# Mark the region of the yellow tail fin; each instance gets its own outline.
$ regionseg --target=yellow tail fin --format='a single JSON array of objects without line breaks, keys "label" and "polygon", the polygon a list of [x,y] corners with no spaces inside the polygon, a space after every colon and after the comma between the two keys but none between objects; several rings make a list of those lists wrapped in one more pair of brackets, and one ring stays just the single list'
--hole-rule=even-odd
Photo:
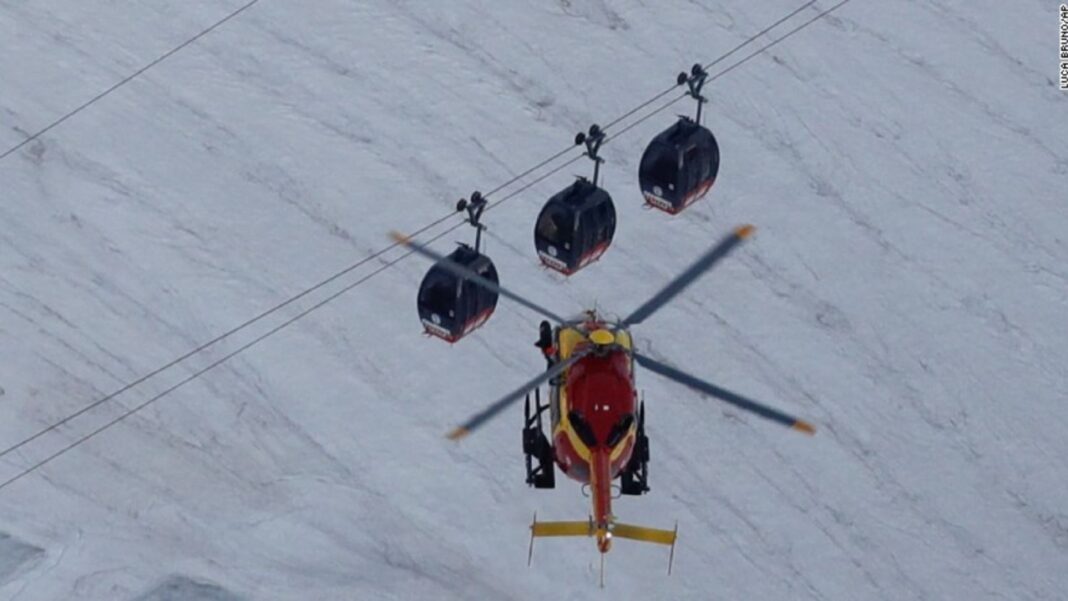
[{"label": "yellow tail fin", "polygon": [[[528,566],[532,559],[534,539],[538,537],[592,537],[598,535],[598,529],[591,518],[585,521],[572,521],[538,522],[536,512],[531,527],[531,538],[528,553]],[[610,537],[621,538],[670,546],[671,550],[669,560],[668,575],[672,569],[675,545],[677,540],[678,526],[673,530],[664,530],[629,524],[612,522],[607,529]]]},{"label": "yellow tail fin", "polygon": [[583,536],[594,536],[595,530],[591,519],[586,521],[534,522],[531,526],[532,536],[537,537]]},{"label": "yellow tail fin", "polygon": [[615,523],[611,531],[614,537],[623,538],[666,545],[674,545],[677,538],[677,526],[675,530],[667,530],[657,529],[621,523]]}]

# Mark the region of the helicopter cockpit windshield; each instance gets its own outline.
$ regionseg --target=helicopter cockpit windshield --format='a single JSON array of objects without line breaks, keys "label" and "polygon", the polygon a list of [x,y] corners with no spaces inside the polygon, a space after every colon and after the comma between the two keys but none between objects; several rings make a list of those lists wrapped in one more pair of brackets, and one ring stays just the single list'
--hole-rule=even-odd
[{"label": "helicopter cockpit windshield", "polygon": [[593,447],[597,446],[597,440],[590,425],[582,415],[582,414],[575,410],[568,412],[568,420],[578,436],[588,447]]}]

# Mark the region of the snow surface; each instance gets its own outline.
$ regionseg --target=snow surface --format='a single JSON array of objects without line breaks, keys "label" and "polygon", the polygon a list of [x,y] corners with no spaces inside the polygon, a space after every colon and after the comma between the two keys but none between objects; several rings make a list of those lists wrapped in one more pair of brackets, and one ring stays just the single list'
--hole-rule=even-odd
[{"label": "snow surface", "polygon": [[[681,529],[673,576],[665,576],[666,549],[622,541],[608,557],[606,599],[1068,599],[1068,349],[1068,95],[1056,92],[1055,2],[857,0],[711,85],[707,121],[719,137],[724,163],[711,195],[678,217],[642,210],[635,169],[645,142],[691,106],[683,103],[606,145],[605,181],[621,215],[615,242],[602,261],[566,281],[537,267],[530,232],[542,201],[589,167],[580,163],[487,213],[489,250],[506,284],[565,313],[596,305],[620,314],[630,310],[735,224],[755,222],[757,237],[635,333],[646,352],[817,423],[817,437],[802,437],[642,373],[652,443],[651,494],[615,503],[621,521]],[[411,231],[445,214],[460,196],[493,187],[558,150],[589,123],[609,121],[671,83],[678,69],[712,59],[798,5],[800,1],[560,0],[556,2],[264,0],[0,162],[0,448],[4,448],[386,245],[388,230]],[[597,554],[590,540],[539,540],[532,569],[525,566],[529,519],[585,519],[588,499],[568,480],[551,492],[524,485],[517,408],[458,446],[442,437],[448,428],[544,367],[532,344],[539,317],[504,301],[486,328],[453,347],[422,337],[413,297],[427,263],[412,257],[375,276],[310,316],[0,492],[0,599],[34,600],[221,599],[583,599],[597,596]],[[6,150],[237,8],[245,0],[110,2],[0,0],[0,151]],[[396,249],[261,323],[0,461],[0,482],[399,255]],[[441,251],[470,233],[457,230],[434,245]]]}]

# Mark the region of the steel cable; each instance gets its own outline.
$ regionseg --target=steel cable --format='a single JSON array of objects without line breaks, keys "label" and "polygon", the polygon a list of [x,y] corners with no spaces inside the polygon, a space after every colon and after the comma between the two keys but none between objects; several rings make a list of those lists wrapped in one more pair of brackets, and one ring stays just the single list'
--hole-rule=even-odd
[{"label": "steel cable", "polygon": [[[306,289],[298,294],[268,309],[193,349],[174,360],[146,374],[0,452],[2,458],[114,398],[331,283],[397,247],[398,243],[394,242]],[[157,401],[356,287],[411,255],[409,251],[318,302],[154,396],[22,471],[0,484],[1,490]],[[0,158],[4,158],[176,52],[260,1],[253,0],[210,27],[154,61],[4,153]],[[841,1],[709,78],[709,82],[719,78],[851,1]],[[489,198],[576,149],[572,144],[486,193],[484,197]],[[586,153],[580,153],[487,206],[486,210],[496,207],[584,157]],[[753,41],[816,2],[811,0],[749,38],[707,65],[706,69],[719,63]],[[605,142],[616,138],[671,106],[688,95],[684,92],[606,138]],[[676,89],[677,85],[660,93],[606,125],[603,129],[616,125]],[[412,232],[410,236],[417,236],[457,215],[457,211],[450,213]],[[466,222],[460,221],[429,239],[428,244],[459,228]]]}]

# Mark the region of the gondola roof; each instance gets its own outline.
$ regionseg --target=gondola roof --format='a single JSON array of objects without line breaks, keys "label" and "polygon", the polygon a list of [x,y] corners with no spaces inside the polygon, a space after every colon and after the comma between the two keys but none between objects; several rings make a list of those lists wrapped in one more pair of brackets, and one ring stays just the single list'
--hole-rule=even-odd
[{"label": "gondola roof", "polygon": [[579,210],[601,204],[607,199],[610,203],[611,199],[608,193],[585,178],[580,177],[571,185],[551,197],[549,202],[561,202]]},{"label": "gondola roof", "polygon": [[688,117],[684,116],[680,116],[679,120],[674,124],[663,131],[652,140],[652,144],[661,143],[677,147],[681,147],[695,141],[706,141],[711,136],[711,132]]}]

